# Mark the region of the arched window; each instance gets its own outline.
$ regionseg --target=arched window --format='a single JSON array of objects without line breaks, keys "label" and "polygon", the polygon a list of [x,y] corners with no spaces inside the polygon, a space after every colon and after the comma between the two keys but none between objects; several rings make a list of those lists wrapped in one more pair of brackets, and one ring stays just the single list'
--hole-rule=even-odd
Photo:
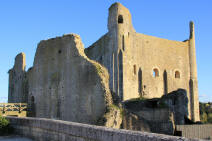
[{"label": "arched window", "polygon": [[175,73],[175,78],[180,78],[180,73],[181,72],[177,71]]},{"label": "arched window", "polygon": [[134,75],[136,75],[136,65],[133,66],[134,71]]},{"label": "arched window", "polygon": [[155,77],[159,77],[159,70],[156,68],[154,68],[153,71],[153,76]]},{"label": "arched window", "polygon": [[123,23],[123,17],[124,16],[120,15],[118,17],[118,23],[121,24]]}]

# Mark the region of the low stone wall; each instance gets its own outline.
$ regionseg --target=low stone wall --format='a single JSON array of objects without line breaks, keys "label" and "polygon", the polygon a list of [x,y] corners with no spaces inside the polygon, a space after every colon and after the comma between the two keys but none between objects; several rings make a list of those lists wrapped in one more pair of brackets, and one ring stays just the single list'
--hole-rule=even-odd
[{"label": "low stone wall", "polygon": [[125,112],[123,118],[123,122],[122,127],[123,129],[140,131],[147,132],[163,134],[170,135],[174,135],[174,130],[173,115],[171,120],[171,113],[169,109],[150,108],[146,108],[136,112],[128,111],[125,110]]},{"label": "low stone wall", "polygon": [[176,130],[178,135],[180,135],[180,133],[183,137],[192,138],[208,139],[211,139],[212,141],[212,124],[201,124],[197,125],[176,125]]},{"label": "low stone wall", "polygon": [[7,117],[10,121],[11,125],[15,128],[15,132],[20,135],[22,135],[33,139],[37,141],[50,141],[48,140],[55,141],[144,141],[142,140],[149,141],[172,141],[179,140],[194,141],[194,139],[188,139],[181,137],[177,137],[158,134],[141,132],[136,131],[122,130],[97,126],[93,125],[89,125],[78,123],[64,121],[48,119],[36,118],[30,118],[26,117],[22,118],[12,117]]}]

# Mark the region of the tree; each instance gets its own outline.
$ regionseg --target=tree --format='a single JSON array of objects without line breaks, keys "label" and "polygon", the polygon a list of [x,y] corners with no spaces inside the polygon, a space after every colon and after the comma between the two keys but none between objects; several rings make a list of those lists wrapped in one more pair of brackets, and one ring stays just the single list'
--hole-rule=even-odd
[{"label": "tree", "polygon": [[3,135],[8,133],[9,131],[9,121],[4,117],[0,116],[0,135]]}]

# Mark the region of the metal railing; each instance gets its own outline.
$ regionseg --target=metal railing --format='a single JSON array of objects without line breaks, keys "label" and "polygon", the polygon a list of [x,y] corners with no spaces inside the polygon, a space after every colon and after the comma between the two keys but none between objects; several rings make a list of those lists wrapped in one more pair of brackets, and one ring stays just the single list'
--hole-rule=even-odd
[{"label": "metal railing", "polygon": [[24,117],[26,116],[27,108],[27,103],[0,103],[0,115],[5,116],[13,116]]}]

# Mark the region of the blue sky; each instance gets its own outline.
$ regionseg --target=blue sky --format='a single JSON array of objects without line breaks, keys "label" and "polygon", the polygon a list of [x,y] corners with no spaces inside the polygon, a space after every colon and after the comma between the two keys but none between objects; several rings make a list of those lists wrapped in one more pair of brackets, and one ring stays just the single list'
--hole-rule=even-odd
[{"label": "blue sky", "polygon": [[[75,33],[80,35],[86,48],[107,32],[107,27],[108,9],[112,3],[117,2],[113,0],[35,0],[37,1],[21,0],[17,1],[13,0],[1,0],[0,3],[0,92],[0,102],[5,102],[8,94],[8,70],[13,67],[15,57],[18,53],[23,52],[26,54],[27,69],[32,66],[37,44],[42,40],[58,36],[61,36],[66,33]],[[127,0],[120,0],[120,2],[129,9],[132,15],[133,25],[137,32],[173,40],[182,41],[189,38],[189,21],[193,20],[195,24],[197,61],[198,69],[199,93],[199,97],[201,101],[212,101],[212,95],[211,84],[212,76],[210,71],[212,71],[212,44],[211,40],[212,26],[212,0]]]}]

